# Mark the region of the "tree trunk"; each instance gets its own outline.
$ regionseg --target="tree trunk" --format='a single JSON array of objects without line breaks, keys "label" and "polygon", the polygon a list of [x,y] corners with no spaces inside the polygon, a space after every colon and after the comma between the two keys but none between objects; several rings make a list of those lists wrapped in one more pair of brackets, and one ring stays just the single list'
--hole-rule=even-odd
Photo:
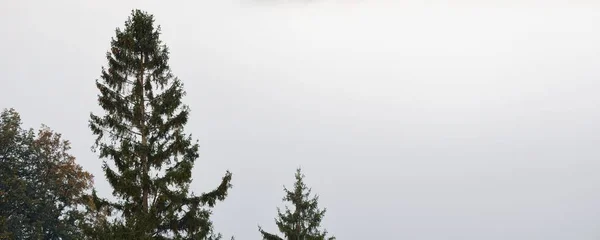
[{"label": "tree trunk", "polygon": [[142,208],[144,213],[148,213],[148,196],[149,192],[147,179],[148,179],[147,139],[146,133],[145,118],[145,113],[144,90],[144,54],[141,54],[141,63],[139,77],[140,91],[139,89],[140,99],[140,123],[141,141],[143,152],[141,155],[141,162],[142,174],[141,178],[142,190]]}]

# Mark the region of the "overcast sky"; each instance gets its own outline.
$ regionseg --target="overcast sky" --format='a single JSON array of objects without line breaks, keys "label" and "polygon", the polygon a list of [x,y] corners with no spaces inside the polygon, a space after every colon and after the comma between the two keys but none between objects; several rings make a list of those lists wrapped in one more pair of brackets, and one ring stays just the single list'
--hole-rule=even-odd
[{"label": "overcast sky", "polygon": [[328,209],[323,225],[341,240],[388,239],[435,240],[599,240],[600,234],[600,6],[580,1],[478,1],[413,1],[354,0],[342,1],[216,0],[180,1],[0,1],[0,108],[14,107],[21,113],[25,127],[39,127],[43,122],[72,141],[72,152],[82,166],[96,176],[96,186],[105,197],[111,192],[101,170],[101,161],[90,150],[94,139],[88,127],[89,112],[102,113],[97,105],[94,81],[99,77],[114,29],[123,26],[133,7],[151,12],[163,29],[162,39],[170,47],[172,72],[183,81],[188,94],[184,100],[193,110],[187,129],[200,143],[200,157],[193,172],[193,190],[200,193],[216,187],[227,168],[233,172],[233,188],[228,198],[214,209],[215,230],[240,240],[261,238],[256,226],[275,232],[276,207],[282,206],[283,185],[291,186],[295,167],[303,166],[307,183],[320,197],[320,205]]}]

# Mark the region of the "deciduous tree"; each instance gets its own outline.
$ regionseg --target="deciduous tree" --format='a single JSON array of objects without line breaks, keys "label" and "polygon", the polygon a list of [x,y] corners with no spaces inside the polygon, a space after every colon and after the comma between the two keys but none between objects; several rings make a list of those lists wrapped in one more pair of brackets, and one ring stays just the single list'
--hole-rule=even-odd
[{"label": "deciduous tree", "polygon": [[16,239],[82,239],[84,235],[81,227],[84,223],[86,214],[83,210],[89,199],[89,191],[92,187],[92,175],[84,170],[75,162],[75,158],[68,153],[70,146],[69,141],[62,139],[61,134],[53,132],[50,128],[43,126],[36,135],[32,128],[28,130],[22,129],[20,115],[13,109],[2,111],[0,121],[0,236]]}]

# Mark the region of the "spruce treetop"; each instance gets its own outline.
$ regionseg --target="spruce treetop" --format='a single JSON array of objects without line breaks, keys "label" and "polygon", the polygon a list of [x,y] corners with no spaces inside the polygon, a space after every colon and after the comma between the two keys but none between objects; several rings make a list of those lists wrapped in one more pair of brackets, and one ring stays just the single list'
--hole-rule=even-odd
[{"label": "spruce treetop", "polygon": [[279,230],[283,234],[285,238],[281,237],[275,234],[264,231],[259,225],[259,231],[262,235],[264,240],[281,240],[285,239],[289,240],[334,240],[335,237],[326,238],[327,231],[320,228],[321,223],[327,209],[320,210],[318,206],[318,195],[311,196],[312,190],[305,185],[304,180],[305,176],[301,173],[301,169],[298,168],[295,175],[296,182],[294,184],[294,188],[290,190],[284,187],[285,196],[282,201],[290,202],[294,209],[286,206],[284,211],[277,207],[278,216],[275,220],[277,226]]},{"label": "spruce treetop", "polygon": [[212,224],[209,218],[211,211],[203,206],[213,207],[217,201],[224,200],[231,186],[231,173],[227,172],[221,183],[215,190],[197,196],[189,192],[189,186],[192,180],[191,171],[198,156],[198,142],[192,140],[191,134],[184,134],[184,128],[188,121],[190,108],[181,102],[185,92],[181,81],[173,75],[168,64],[169,56],[168,48],[160,39],[160,26],[154,27],[154,16],[140,10],[133,10],[122,29],[117,28],[111,42],[111,47],[106,56],[108,68],[103,67],[100,79],[96,80],[96,85],[99,91],[98,103],[104,111],[103,115],[90,114],[90,128],[96,137],[94,147],[103,161],[103,168],[105,175],[113,189],[113,194],[118,200],[107,205],[120,214],[120,218],[109,229],[119,237],[130,237],[134,239],[202,239],[219,236],[212,233]]}]

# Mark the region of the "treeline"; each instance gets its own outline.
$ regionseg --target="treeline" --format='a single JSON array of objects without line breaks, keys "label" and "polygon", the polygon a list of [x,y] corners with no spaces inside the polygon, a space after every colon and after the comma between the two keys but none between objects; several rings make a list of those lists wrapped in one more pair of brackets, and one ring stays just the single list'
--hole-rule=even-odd
[{"label": "treeline", "polygon": [[[98,103],[104,112],[90,114],[89,127],[96,140],[92,147],[98,155],[106,178],[112,189],[112,200],[97,194],[93,185],[93,176],[76,163],[75,157],[69,154],[70,143],[45,125],[38,131],[23,128],[20,116],[15,109],[3,109],[0,121],[0,239],[212,239],[223,239],[222,234],[214,232],[210,217],[212,208],[219,202],[225,200],[232,187],[232,174],[228,171],[224,173],[221,183],[209,192],[198,194],[190,192],[192,169],[198,156],[198,143],[185,130],[190,110],[182,101],[185,92],[181,81],[173,75],[168,64],[169,52],[167,47],[160,39],[160,26],[155,27],[153,15],[134,9],[122,29],[117,28],[106,56],[107,66],[102,68],[100,78],[95,81],[98,91]],[[284,188],[285,194],[283,200],[291,203],[283,211],[278,208],[275,221],[280,233],[269,233],[258,227],[263,239],[316,240],[332,239],[320,225],[326,211],[318,208],[318,199],[303,182],[303,176],[299,168],[296,173],[296,181],[292,189]]]}]

